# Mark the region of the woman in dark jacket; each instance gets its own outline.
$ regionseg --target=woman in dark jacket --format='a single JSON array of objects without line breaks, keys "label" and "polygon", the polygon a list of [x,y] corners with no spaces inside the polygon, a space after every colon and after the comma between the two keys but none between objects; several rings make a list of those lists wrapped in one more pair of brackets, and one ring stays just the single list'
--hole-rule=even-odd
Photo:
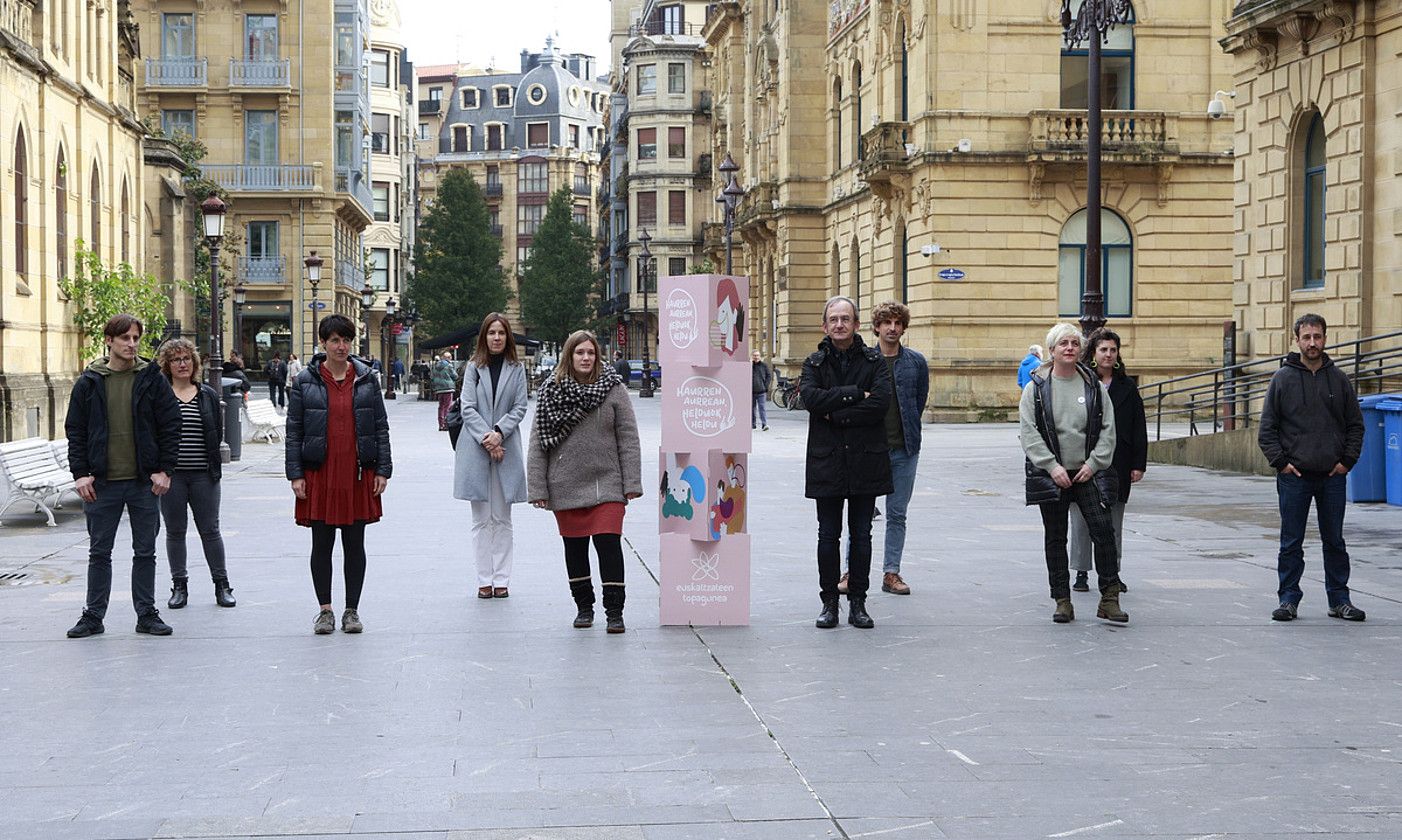
[{"label": "woman in dark jacket", "polygon": [[824,305],[823,326],[826,337],[803,364],[799,389],[809,416],[804,495],[816,501],[818,524],[817,556],[823,609],[814,625],[824,629],[837,626],[838,612],[843,507],[846,501],[849,536],[849,624],[867,630],[875,625],[865,609],[872,551],[871,526],[877,496],[891,494],[893,483],[884,423],[893,388],[890,370],[877,349],[866,347],[859,334],[855,303],[846,297],[833,297]]},{"label": "woman in dark jacket", "polygon": [[[1091,333],[1081,356],[1082,365],[1091,368],[1107,391],[1114,410],[1116,441],[1112,466],[1118,480],[1118,502],[1111,510],[1116,539],[1118,567],[1122,573],[1123,557],[1123,515],[1132,485],[1143,478],[1147,465],[1147,431],[1144,405],[1135,383],[1128,375],[1122,358],[1120,337],[1113,331],[1103,328]],[[1088,591],[1088,575],[1092,560],[1092,544],[1084,518],[1073,510],[1070,521],[1069,555],[1071,568],[1078,573],[1072,587],[1074,591]],[[1121,592],[1128,591],[1121,578]]]},{"label": "woman in dark jacket", "polygon": [[200,360],[194,344],[187,339],[177,338],[163,343],[158,358],[160,370],[170,382],[180,408],[180,444],[175,469],[170,474],[171,484],[168,492],[160,498],[161,513],[166,527],[166,546],[173,585],[168,608],[179,609],[188,604],[187,533],[188,513],[192,512],[213,583],[216,603],[223,608],[237,606],[228,579],[219,518],[221,502],[221,456],[222,428],[219,411],[219,397],[213,389],[200,381]]},{"label": "woman in dark jacket", "polygon": [[337,529],[341,532],[346,598],[341,627],[345,633],[362,633],[358,607],[366,569],[364,542],[365,526],[382,518],[381,497],[392,472],[389,430],[383,397],[368,364],[350,355],[355,341],[355,325],[342,315],[331,315],[322,320],[317,330],[324,351],[315,355],[290,388],[286,422],[285,469],[296,498],[296,522],[312,529],[311,571],[320,609],[313,628],[316,634],[329,634],[336,628],[331,599],[332,566],[331,557]]}]

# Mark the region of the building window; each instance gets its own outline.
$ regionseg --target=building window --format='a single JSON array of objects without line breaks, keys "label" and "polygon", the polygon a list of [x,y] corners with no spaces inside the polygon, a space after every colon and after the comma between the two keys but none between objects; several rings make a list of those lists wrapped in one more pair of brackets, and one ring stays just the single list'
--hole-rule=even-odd
[{"label": "building window", "polygon": [[[276,264],[277,259],[280,255],[279,246],[278,225],[277,221],[253,221],[247,223],[247,251],[250,262],[248,271],[261,274],[266,277]],[[276,278],[281,280],[280,267]]]},{"label": "building window", "polygon": [[441,87],[433,87],[428,90],[428,101],[432,103],[441,103],[443,90]]},{"label": "building window", "polygon": [[903,221],[897,228],[895,239],[898,249],[895,255],[897,262],[896,269],[898,285],[900,295],[898,299],[902,302],[909,302],[909,267],[908,262],[909,248],[908,229]]},{"label": "building window", "polygon": [[686,222],[686,214],[687,192],[683,190],[673,190],[668,192],[668,224],[685,226]]},{"label": "building window", "polygon": [[427,140],[431,139],[429,124],[425,122],[418,123],[417,136],[417,140]]},{"label": "building window", "polygon": [[513,89],[511,86],[500,85],[493,88],[495,106],[499,108],[511,107],[512,103]]},{"label": "building window", "polygon": [[588,207],[583,205],[574,205],[572,211],[572,219],[575,224],[588,229]]},{"label": "building window", "polygon": [[14,262],[16,274],[21,280],[27,272],[27,207],[28,197],[27,148],[22,128],[17,134],[14,151],[13,167],[14,181],[15,258]]},{"label": "building window", "polygon": [[684,34],[684,10],[682,5],[669,5],[661,7],[658,11],[661,21],[661,34],[670,35],[679,35]]},{"label": "building window", "polygon": [[354,92],[358,90],[360,56],[356,34],[356,16],[354,12],[337,12],[335,16],[335,90],[342,92]]},{"label": "building window", "polygon": [[494,191],[499,194],[501,190],[500,170],[498,165],[489,165],[486,169],[486,186],[489,192]]},{"label": "building window", "polygon": [[[1130,23],[1110,28],[1102,48],[1101,83],[1101,108],[1108,110],[1129,110],[1134,108],[1134,57],[1133,12]],[[1085,110],[1088,106],[1088,52],[1085,48],[1063,49],[1061,55],[1061,86],[1060,107],[1064,109]],[[1074,11],[1079,15],[1081,0],[1077,0]]]},{"label": "building window", "polygon": [[842,166],[843,126],[842,113],[843,107],[841,78],[834,81],[833,90],[832,116],[834,129],[833,138],[833,159],[832,171],[838,171]]},{"label": "building window", "polygon": [[336,164],[338,168],[353,167],[355,159],[355,139],[354,114],[350,111],[335,111],[336,151]]},{"label": "building window", "polygon": [[685,64],[681,63],[668,63],[668,94],[684,94],[686,91],[686,85]]},{"label": "building window", "polygon": [[861,312],[861,288],[860,251],[858,242],[855,238],[851,241],[849,253],[849,297],[856,303],[858,312]]},{"label": "building window", "polygon": [[95,164],[91,171],[89,194],[90,192],[90,234],[89,249],[94,253],[100,254],[101,244],[101,181],[98,169]]},{"label": "building window", "polygon": [[[1130,317],[1132,313],[1132,286],[1133,242],[1128,226],[1118,214],[1102,208],[1102,261],[1101,270],[1104,313],[1107,317]],[[1059,313],[1064,316],[1079,316],[1081,309],[1081,299],[1085,289],[1087,211],[1082,209],[1070,217],[1064,226],[1060,238],[1058,280]]]},{"label": "building window", "polygon": [[547,205],[537,204],[523,204],[518,206],[518,236],[522,237],[533,236],[537,231],[544,217]]},{"label": "building window", "polygon": [[371,117],[371,151],[378,154],[390,154],[391,116],[383,113],[373,113]]},{"label": "building window", "polygon": [[120,203],[119,229],[120,237],[120,250],[121,262],[130,264],[130,207],[128,186],[124,179],[122,189]]},{"label": "building window", "polygon": [[657,156],[657,128],[644,128],[637,131],[637,160],[655,160]]},{"label": "building window", "polygon": [[272,110],[250,110],[244,112],[245,156],[245,164],[260,166],[272,166],[278,164],[278,131],[277,112]]},{"label": "building window", "polygon": [[549,193],[548,174],[548,168],[546,163],[539,163],[523,163],[519,165],[518,173],[519,179],[519,187],[518,192],[528,194]]},{"label": "building window", "polygon": [[388,51],[380,50],[372,50],[370,56],[370,82],[372,86],[383,88],[390,88],[390,56]]},{"label": "building window", "polygon": [[1325,240],[1327,151],[1325,131],[1321,116],[1317,112],[1310,121],[1303,157],[1304,172],[1303,211],[1303,288],[1319,288],[1324,285],[1326,268],[1325,258],[1326,244]]},{"label": "building window", "polygon": [[550,138],[549,123],[528,123],[527,128],[527,144],[528,148],[548,148],[550,144]]},{"label": "building window", "polygon": [[568,126],[569,144],[571,148],[580,149],[580,126],[572,124]]},{"label": "building window", "polygon": [[500,124],[488,124],[486,127],[486,144],[487,150],[504,150],[504,126]]},{"label": "building window", "polygon": [[471,127],[466,125],[452,125],[452,152],[466,152],[471,150]]},{"label": "building window", "polygon": [[250,61],[270,62],[278,60],[278,21],[276,15],[248,14],[245,18],[245,39],[244,54],[246,59]]},{"label": "building window", "polygon": [[380,291],[389,291],[390,251],[384,248],[374,248],[370,250],[368,263],[369,273],[367,280],[369,286],[373,289]]},{"label": "building window", "polygon": [[686,132],[685,127],[668,127],[668,157],[672,159],[686,158]]},{"label": "building window", "polygon": [[162,58],[168,60],[194,60],[196,56],[194,17],[192,13],[162,14]]},{"label": "building window", "polygon": [[390,188],[387,182],[374,181],[372,185],[373,206],[374,220],[380,222],[386,222],[390,220]]},{"label": "building window", "polygon": [[195,112],[191,110],[162,110],[162,133],[172,138],[182,134],[190,138],[196,137],[195,128]]},{"label": "building window", "polygon": [[502,235],[502,227],[500,219],[500,209],[496,207],[492,207],[489,213],[489,224],[492,234],[499,237]]},{"label": "building window", "polygon": [[637,225],[641,227],[650,227],[655,228],[657,223],[657,216],[656,193],[652,191],[642,191],[637,193]]},{"label": "building window", "polygon": [[863,127],[863,113],[862,86],[863,82],[862,67],[860,63],[855,63],[853,70],[852,85],[853,109],[853,147],[856,153],[856,160],[865,160],[865,149],[862,135]]},{"label": "building window", "polygon": [[534,105],[541,105],[546,101],[547,95],[546,88],[542,85],[538,83],[531,85],[527,90],[527,94],[528,102]]},{"label": "building window", "polygon": [[655,95],[656,91],[656,64],[638,65],[637,86],[637,95]]},{"label": "building window", "polygon": [[518,265],[525,266],[529,261],[531,254],[531,246],[523,244],[522,245],[518,245],[517,252]]},{"label": "building window", "polygon": [[[479,90],[474,87],[468,87],[460,90],[460,108],[470,110],[480,108],[480,97]],[[438,92],[438,89],[433,90]]]},{"label": "building window", "polygon": [[59,279],[67,278],[69,267],[67,166],[64,153],[60,148],[57,158],[55,180],[55,204],[56,212],[55,223],[57,275]]},{"label": "building window", "polygon": [[668,261],[668,276],[683,276],[687,274],[686,261],[685,257],[671,257]]}]

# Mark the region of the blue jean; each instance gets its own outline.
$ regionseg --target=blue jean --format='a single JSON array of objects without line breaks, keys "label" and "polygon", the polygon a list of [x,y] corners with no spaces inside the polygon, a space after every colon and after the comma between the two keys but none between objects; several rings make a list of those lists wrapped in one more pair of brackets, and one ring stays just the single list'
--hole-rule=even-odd
[{"label": "blue jean", "polygon": [[1279,588],[1278,593],[1280,601],[1298,604],[1304,596],[1299,585],[1305,568],[1303,545],[1309,510],[1312,500],[1315,505],[1323,551],[1325,586],[1329,607],[1336,607],[1350,601],[1348,585],[1350,566],[1343,533],[1343,524],[1346,501],[1346,475],[1340,475],[1315,479],[1279,473],[1276,480],[1281,518],[1280,547],[1278,558]]},{"label": "blue jean", "polygon": [[766,399],[767,395],[763,392],[757,392],[752,394],[752,429],[756,427],[756,418],[760,425],[767,427],[767,412]]},{"label": "blue jean", "polygon": [[111,556],[123,509],[128,512],[132,537],[133,559],[131,586],[133,604],[138,617],[155,611],[155,545],[159,527],[159,499],[151,491],[151,482],[146,479],[111,481],[99,479],[94,483],[95,501],[83,503],[90,544],[85,613],[101,620],[105,616],[110,596],[112,579]]},{"label": "blue jean", "polygon": [[904,449],[890,449],[889,454],[893,480],[893,492],[886,497],[883,572],[899,574],[906,534],[906,514],[913,492],[920,454],[908,455]]}]

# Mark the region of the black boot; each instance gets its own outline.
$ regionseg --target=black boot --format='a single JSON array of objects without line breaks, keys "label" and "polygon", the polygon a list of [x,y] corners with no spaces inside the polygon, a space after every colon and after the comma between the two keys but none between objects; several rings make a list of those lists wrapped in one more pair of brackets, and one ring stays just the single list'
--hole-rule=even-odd
[{"label": "black boot", "polygon": [[874,622],[865,609],[865,598],[851,599],[849,596],[849,601],[850,607],[848,621],[849,624],[860,629],[870,629],[874,627]]},{"label": "black boot", "polygon": [[227,578],[213,578],[214,587],[217,606],[229,608],[235,607],[237,602],[233,595],[229,582]]},{"label": "black boot", "polygon": [[571,593],[577,608],[577,615],[573,623],[574,628],[587,628],[592,626],[594,618],[594,609],[595,597],[592,587],[592,579],[586,578],[582,580],[570,582]]},{"label": "black boot", "polygon": [[605,584],[603,588],[603,598],[606,620],[606,629],[608,633],[613,634],[624,633],[626,629],[623,619],[623,611],[626,598],[626,588],[621,584]]},{"label": "black boot", "polygon": [[173,578],[172,583],[171,595],[168,601],[168,608],[173,609],[180,609],[185,607],[188,602],[188,577]]},{"label": "black boot", "polygon": [[830,629],[837,626],[839,619],[839,598],[835,596],[828,597],[826,596],[822,598],[823,607],[821,612],[815,623],[815,627],[822,629]]}]

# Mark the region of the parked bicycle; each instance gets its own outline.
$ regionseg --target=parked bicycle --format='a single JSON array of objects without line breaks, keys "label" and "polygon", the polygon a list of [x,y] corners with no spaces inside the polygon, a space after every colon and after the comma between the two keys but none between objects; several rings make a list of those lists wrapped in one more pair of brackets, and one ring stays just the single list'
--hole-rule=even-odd
[{"label": "parked bicycle", "polygon": [[771,400],[776,406],[792,411],[803,407],[799,389],[799,380],[788,378],[776,372],[776,383],[771,394]]}]

